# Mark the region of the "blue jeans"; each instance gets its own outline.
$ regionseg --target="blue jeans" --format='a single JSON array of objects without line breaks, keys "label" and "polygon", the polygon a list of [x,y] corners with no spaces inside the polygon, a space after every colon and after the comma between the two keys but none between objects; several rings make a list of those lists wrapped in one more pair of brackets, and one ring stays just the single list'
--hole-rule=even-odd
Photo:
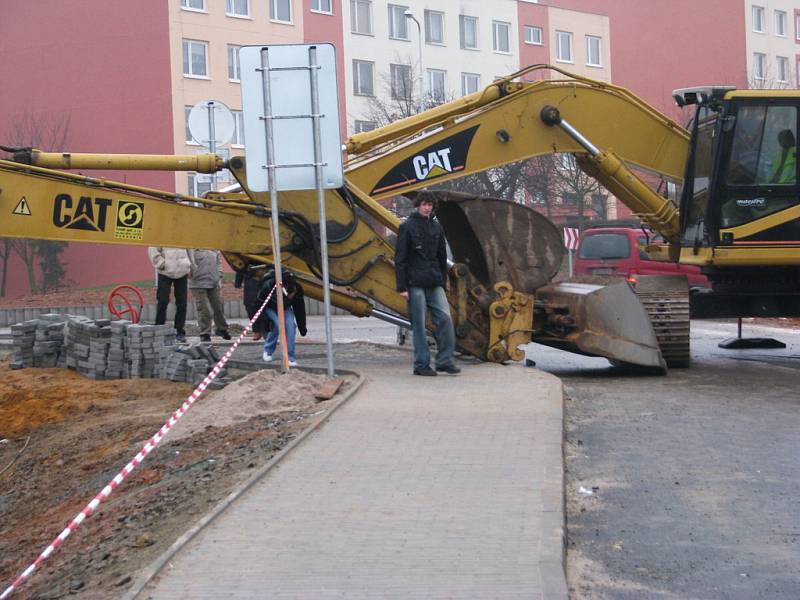
[{"label": "blue jeans", "polygon": [[[296,325],[293,311],[289,306],[284,306],[284,316],[288,357],[290,361],[296,361],[295,350]],[[267,333],[264,344],[264,351],[271,355],[274,353],[279,337],[279,320],[277,311],[267,307],[265,312],[272,324],[271,330]]]},{"label": "blue jeans", "polygon": [[436,367],[448,366],[453,364],[455,337],[448,301],[442,286],[428,288],[418,287],[409,287],[409,314],[412,327],[414,351],[414,369],[422,369],[430,366],[430,353],[427,342],[426,333],[426,312],[430,310],[432,322],[436,329],[435,337],[437,345]]}]

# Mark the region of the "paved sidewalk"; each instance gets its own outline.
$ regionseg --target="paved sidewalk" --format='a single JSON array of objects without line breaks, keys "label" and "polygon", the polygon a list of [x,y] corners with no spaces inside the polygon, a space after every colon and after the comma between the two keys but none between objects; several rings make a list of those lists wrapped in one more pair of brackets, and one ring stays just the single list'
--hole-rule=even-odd
[{"label": "paved sidewalk", "polygon": [[567,598],[563,566],[563,534],[562,385],[557,378],[518,364],[506,366],[470,363],[459,376],[413,377],[410,373],[410,353],[396,349],[361,366],[368,380],[344,406],[167,561],[165,569],[136,597],[144,599],[261,598]]}]

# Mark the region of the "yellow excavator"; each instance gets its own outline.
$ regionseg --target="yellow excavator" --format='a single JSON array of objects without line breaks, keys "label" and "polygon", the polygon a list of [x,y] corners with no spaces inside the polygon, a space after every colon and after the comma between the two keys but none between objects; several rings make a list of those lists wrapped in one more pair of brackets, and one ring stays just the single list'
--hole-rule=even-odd
[{"label": "yellow excavator", "polygon": [[[344,187],[325,194],[332,303],[353,313],[405,324],[406,303],[394,288],[393,247],[386,232],[396,232],[401,221],[380,202],[397,195],[427,194],[435,200],[452,254],[448,294],[460,351],[498,363],[524,357],[518,346],[531,341],[628,364],[658,369],[689,364],[689,315],[702,317],[797,316],[800,263],[800,195],[797,182],[797,117],[800,95],[797,91],[742,91],[726,87],[690,88],[674,92],[676,103],[694,108],[690,132],[622,87],[573,75],[548,65],[534,65],[493,83],[484,90],[375,130],[348,139]],[[272,262],[271,215],[268,194],[247,188],[246,157],[79,154],[0,146],[12,159],[0,161],[0,236],[82,242],[216,248],[236,271]],[[634,291],[626,281],[591,278],[551,283],[562,263],[563,247],[558,229],[536,211],[514,202],[422,189],[451,179],[548,153],[566,153],[667,242],[647,249],[664,259],[699,265],[712,282],[712,290],[689,297],[687,282],[678,278],[641,278]],[[316,192],[280,192],[279,203],[280,246],[285,265],[301,275],[308,296],[323,298]],[[71,170],[158,170],[212,173],[227,167],[239,183],[236,191],[210,193],[198,198],[67,172]],[[678,205],[654,189],[653,181],[683,184]],[[541,70],[555,74],[555,78],[524,82]]]}]

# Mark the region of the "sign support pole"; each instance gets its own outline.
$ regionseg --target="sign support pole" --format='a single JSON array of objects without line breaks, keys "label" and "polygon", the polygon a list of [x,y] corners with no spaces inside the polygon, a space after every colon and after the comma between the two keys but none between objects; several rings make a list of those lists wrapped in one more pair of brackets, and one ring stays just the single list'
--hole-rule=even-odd
[{"label": "sign support pole", "polygon": [[312,45],[309,49],[309,67],[311,91],[312,117],[314,145],[314,158],[315,180],[319,211],[319,224],[322,276],[325,330],[326,334],[327,373],[330,378],[335,377],[330,302],[330,287],[327,234],[327,224],[325,200],[325,191],[323,187],[323,162],[320,123],[321,116],[319,102],[318,75],[317,48]]},{"label": "sign support pole", "polygon": [[285,325],[284,297],[282,281],[279,214],[273,128],[273,118],[272,114],[268,48],[262,48],[260,53],[261,57],[261,68],[264,114],[262,118],[264,122],[266,138],[266,149],[269,193],[270,197],[273,256],[273,263],[275,270],[275,279],[278,314],[278,325],[282,350],[282,363],[284,371],[288,370],[288,355]]}]

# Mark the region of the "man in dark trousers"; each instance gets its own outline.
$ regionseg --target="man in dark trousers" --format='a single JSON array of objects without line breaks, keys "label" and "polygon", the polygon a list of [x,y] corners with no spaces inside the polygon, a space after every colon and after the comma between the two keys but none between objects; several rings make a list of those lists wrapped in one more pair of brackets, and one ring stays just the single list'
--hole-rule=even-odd
[{"label": "man in dark trousers", "polygon": [[[455,336],[445,289],[447,278],[447,260],[445,236],[441,225],[433,215],[434,203],[417,195],[413,201],[416,210],[400,226],[397,239],[395,259],[397,290],[408,302],[413,335],[414,355],[413,374],[424,376],[436,376],[438,371],[456,375],[460,370],[454,363]],[[426,317],[429,309],[434,327],[437,346],[436,369],[430,367],[430,355],[426,335]]]}]

